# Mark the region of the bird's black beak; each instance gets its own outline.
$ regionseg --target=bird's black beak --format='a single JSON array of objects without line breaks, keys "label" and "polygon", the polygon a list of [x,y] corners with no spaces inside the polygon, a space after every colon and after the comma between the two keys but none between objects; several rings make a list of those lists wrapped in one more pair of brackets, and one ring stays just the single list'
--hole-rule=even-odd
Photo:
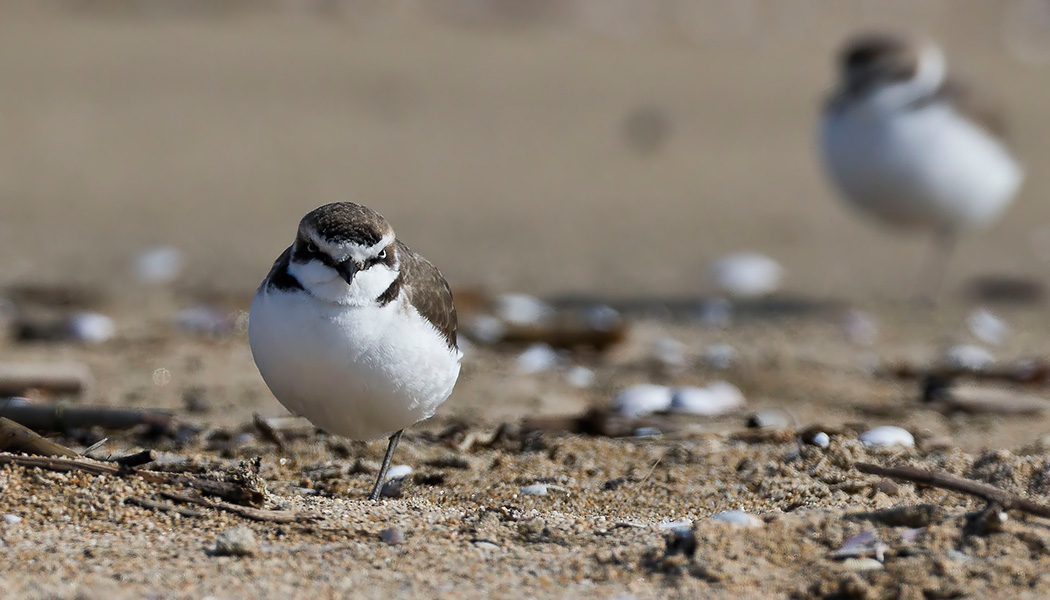
[{"label": "bird's black beak", "polygon": [[356,262],[352,259],[348,258],[335,266],[335,269],[342,279],[347,282],[348,285],[351,284],[356,273],[360,270]]}]

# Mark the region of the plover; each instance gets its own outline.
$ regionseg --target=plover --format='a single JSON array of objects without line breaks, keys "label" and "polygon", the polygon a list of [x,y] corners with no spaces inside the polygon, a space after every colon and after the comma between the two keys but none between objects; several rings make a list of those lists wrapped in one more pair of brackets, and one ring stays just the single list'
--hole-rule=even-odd
[{"label": "plover", "polygon": [[915,41],[891,33],[866,33],[846,41],[838,56],[839,82],[825,106],[821,120],[820,143],[823,161],[831,179],[849,203],[887,224],[902,229],[918,229],[935,233],[935,245],[924,278],[929,279],[929,296],[935,297],[959,230],[987,225],[998,217],[1015,197],[1023,178],[1023,170],[1005,142],[1003,114],[986,99],[948,74],[945,56],[939,47],[930,41]]},{"label": "plover", "polygon": [[301,219],[295,241],[281,254],[258,289],[250,309],[249,340],[255,363],[272,393],[288,409],[328,432],[356,440],[390,438],[370,499],[378,500],[395,449],[405,427],[431,417],[452,392],[459,375],[461,354],[457,344],[457,317],[450,288],[438,269],[395,237],[394,230],[378,212],[351,202],[322,205]]}]

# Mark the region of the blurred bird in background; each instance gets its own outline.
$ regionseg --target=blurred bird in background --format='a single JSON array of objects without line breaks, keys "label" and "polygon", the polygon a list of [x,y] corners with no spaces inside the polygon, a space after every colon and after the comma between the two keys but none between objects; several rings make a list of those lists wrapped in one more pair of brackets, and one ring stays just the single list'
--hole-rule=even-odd
[{"label": "blurred bird in background", "polygon": [[936,44],[887,33],[864,33],[846,41],[838,57],[838,85],[826,103],[820,125],[820,148],[827,173],[846,201],[893,228],[930,231],[934,236],[934,246],[928,263],[922,271],[918,294],[935,303],[959,231],[984,226],[997,219],[1013,200],[1023,180],[1023,169],[1006,143],[1003,114],[971,86],[964,85],[948,73],[946,57]]}]

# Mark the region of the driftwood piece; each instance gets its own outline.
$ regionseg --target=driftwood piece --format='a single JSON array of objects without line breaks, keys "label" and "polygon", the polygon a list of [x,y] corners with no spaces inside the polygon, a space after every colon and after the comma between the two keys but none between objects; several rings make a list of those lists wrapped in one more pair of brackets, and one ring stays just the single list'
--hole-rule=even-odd
[{"label": "driftwood piece", "polygon": [[0,400],[0,414],[29,428],[39,431],[51,431],[60,432],[72,429],[96,427],[118,430],[131,428],[142,425],[165,429],[171,428],[174,424],[174,417],[167,411],[96,406],[72,406],[61,404],[23,404],[5,403]]},{"label": "driftwood piece", "polygon": [[868,463],[857,462],[854,467],[863,473],[893,478],[973,496],[983,499],[991,505],[995,505],[1005,510],[1016,510],[1041,517],[1050,518],[1050,507],[1039,504],[1013,493],[994,486],[944,473],[909,467],[884,467]]},{"label": "driftwood piece", "polygon": [[111,461],[126,468],[132,468],[144,465],[155,461],[157,457],[155,451],[151,450],[143,450],[143,451],[114,459]]},{"label": "driftwood piece", "polygon": [[0,397],[20,396],[31,390],[40,390],[51,393],[81,395],[87,394],[94,385],[94,378],[88,366],[77,363],[18,363],[0,362]]},{"label": "driftwood piece", "polygon": [[544,343],[556,349],[572,349],[589,348],[601,352],[624,341],[627,337],[628,329],[625,323],[619,322],[607,328],[597,328],[580,319],[566,317],[549,323],[524,325],[520,324],[504,324],[505,328],[499,342],[503,344],[508,344],[528,346],[537,343]]},{"label": "driftwood piece", "polygon": [[1044,385],[1050,382],[1050,363],[1039,360],[1034,360],[1007,364],[997,364],[977,370],[947,366],[932,366],[925,364],[902,362],[884,367],[878,372],[879,376],[904,380],[922,380],[930,376],[936,376],[950,379],[959,378],[968,378],[980,380],[1005,382],[1028,385]]},{"label": "driftwood piece", "polygon": [[7,418],[0,417],[0,452],[22,453],[43,456],[77,457],[77,453],[62,445],[45,438],[28,428]]},{"label": "driftwood piece", "polygon": [[1050,401],[1042,397],[1003,387],[987,385],[957,385],[951,379],[932,375],[925,378],[922,383],[922,400],[928,406],[946,414],[959,413],[977,415],[986,414],[1008,416],[1023,416],[1044,414],[1050,409]]},{"label": "driftwood piece", "polygon": [[657,430],[662,434],[672,434],[688,431],[693,424],[685,422],[682,419],[666,415],[654,415],[643,417],[629,417],[618,414],[608,408],[596,407],[587,410],[578,415],[571,415],[527,418],[522,421],[521,427],[524,432],[533,431],[574,433],[610,437],[636,437],[638,430],[651,429]]},{"label": "driftwood piece", "polygon": [[210,500],[194,492],[160,492],[163,497],[176,501],[222,510],[236,514],[252,520],[277,523],[297,523],[313,521],[321,518],[318,514],[276,510],[248,507],[223,501]]},{"label": "driftwood piece", "polygon": [[262,492],[251,481],[243,482],[215,481],[190,475],[143,470],[136,470],[109,462],[102,462],[86,458],[76,458],[29,456],[0,453],[0,465],[12,464],[28,468],[39,468],[47,470],[62,472],[78,471],[96,475],[124,476],[129,475],[138,476],[152,483],[182,485],[204,493],[225,499],[259,505],[263,502]]},{"label": "driftwood piece", "polygon": [[115,464],[96,461],[92,459],[82,458],[49,457],[37,456],[27,456],[12,454],[0,453],[0,465],[12,464],[28,468],[39,468],[53,471],[64,472],[79,471],[95,475],[110,475],[117,476],[133,472],[151,481],[168,481],[171,477],[167,474],[156,473],[157,477],[150,477],[148,471],[128,471]]},{"label": "driftwood piece", "polygon": [[125,499],[125,503],[163,512],[173,512],[186,517],[200,517],[205,514],[201,511],[182,507],[167,503],[140,497],[130,496]]}]

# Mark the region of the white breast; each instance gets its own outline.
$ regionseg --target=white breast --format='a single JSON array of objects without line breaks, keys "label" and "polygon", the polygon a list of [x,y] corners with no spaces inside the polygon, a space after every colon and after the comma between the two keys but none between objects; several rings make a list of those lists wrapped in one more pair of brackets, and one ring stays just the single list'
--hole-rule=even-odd
[{"label": "white breast", "polygon": [[888,109],[877,106],[859,106],[828,114],[822,123],[821,146],[826,169],[847,200],[864,211],[894,225],[952,229],[987,224],[999,216],[1016,194],[1023,177],[1021,167],[997,139],[944,104],[933,103],[914,110]]},{"label": "white breast", "polygon": [[460,351],[451,349],[436,329],[402,298],[383,306],[347,307],[319,301],[304,293],[268,292],[263,287],[255,297],[250,311],[249,336],[254,359],[270,390],[285,407],[331,433],[357,440],[381,438],[433,415],[439,405],[450,395],[460,372]]}]

